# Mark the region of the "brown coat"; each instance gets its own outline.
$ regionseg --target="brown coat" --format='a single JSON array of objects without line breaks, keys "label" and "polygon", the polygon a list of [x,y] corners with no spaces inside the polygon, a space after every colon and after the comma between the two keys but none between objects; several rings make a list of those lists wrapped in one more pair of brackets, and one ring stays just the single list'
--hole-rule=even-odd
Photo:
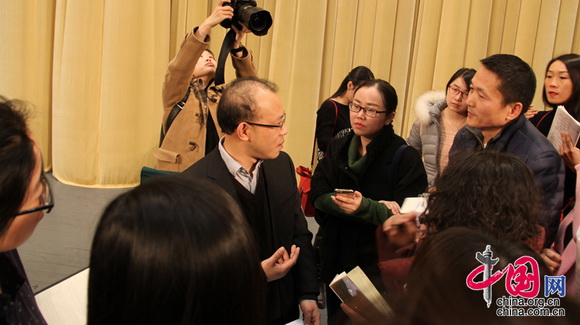
[{"label": "brown coat", "polygon": [[[219,129],[216,116],[217,103],[221,94],[211,85],[207,90],[207,110],[204,106],[192,89],[183,109],[177,116],[166,134],[163,142],[154,154],[156,159],[156,169],[181,172],[203,157],[205,153],[206,135],[206,116],[209,109],[220,138],[222,134]],[[163,125],[164,125],[173,107],[183,99],[192,79],[195,66],[209,42],[209,36],[204,43],[197,39],[193,33],[189,33],[184,40],[178,53],[168,66],[163,87],[163,104],[164,108]],[[252,55],[250,53],[241,59],[231,54],[233,65],[236,71],[236,77],[257,76],[252,60]]]}]

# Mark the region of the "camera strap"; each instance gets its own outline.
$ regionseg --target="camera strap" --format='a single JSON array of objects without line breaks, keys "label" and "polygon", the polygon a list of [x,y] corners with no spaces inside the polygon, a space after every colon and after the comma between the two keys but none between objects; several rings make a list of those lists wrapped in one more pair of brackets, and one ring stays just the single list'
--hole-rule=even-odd
[{"label": "camera strap", "polygon": [[214,82],[216,86],[222,85],[225,83],[224,76],[225,67],[225,63],[230,52],[232,48],[236,37],[236,32],[231,28],[226,34],[223,41],[218,60]]}]

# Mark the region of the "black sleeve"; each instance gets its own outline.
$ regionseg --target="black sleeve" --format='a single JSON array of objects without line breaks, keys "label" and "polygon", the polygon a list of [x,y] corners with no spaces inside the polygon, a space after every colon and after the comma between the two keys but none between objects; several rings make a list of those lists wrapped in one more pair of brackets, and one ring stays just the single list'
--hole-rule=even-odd
[{"label": "black sleeve", "polygon": [[408,145],[402,152],[400,161],[399,161],[397,173],[399,178],[393,195],[395,201],[401,205],[406,197],[415,197],[426,191],[428,185],[426,172],[421,157],[416,149]]},{"label": "black sleeve", "polygon": [[[290,270],[296,279],[294,283],[297,296],[299,300],[304,299],[315,299],[318,294],[318,282],[316,272],[316,262],[314,252],[312,245],[312,233],[308,230],[308,225],[301,207],[299,194],[296,185],[296,175],[294,171],[294,165],[290,157],[284,154],[286,162],[290,168],[284,168],[292,174],[288,179],[292,180],[290,187],[294,185],[292,197],[292,205],[293,209],[292,216],[292,220],[293,230],[288,229],[293,235],[293,244],[300,248],[300,255],[295,266]],[[290,247],[285,248],[290,252]]]},{"label": "black sleeve", "polygon": [[314,202],[320,195],[332,192],[337,186],[336,180],[338,179],[338,175],[334,169],[332,161],[330,157],[324,157],[318,164],[313,174],[311,184],[311,190],[308,197],[312,204],[314,204]]}]

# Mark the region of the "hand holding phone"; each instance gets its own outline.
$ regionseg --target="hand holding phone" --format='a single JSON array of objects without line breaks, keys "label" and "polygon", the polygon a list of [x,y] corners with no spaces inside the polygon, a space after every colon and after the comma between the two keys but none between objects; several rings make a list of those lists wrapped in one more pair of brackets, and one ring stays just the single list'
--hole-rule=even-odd
[{"label": "hand holding phone", "polygon": [[337,197],[341,197],[339,196],[345,197],[354,198],[354,190],[350,189],[337,189],[339,188],[335,189],[334,194]]},{"label": "hand holding phone", "polygon": [[346,214],[351,214],[355,212],[359,208],[363,198],[361,193],[352,189],[340,189],[336,188],[334,194],[331,198],[335,205]]}]

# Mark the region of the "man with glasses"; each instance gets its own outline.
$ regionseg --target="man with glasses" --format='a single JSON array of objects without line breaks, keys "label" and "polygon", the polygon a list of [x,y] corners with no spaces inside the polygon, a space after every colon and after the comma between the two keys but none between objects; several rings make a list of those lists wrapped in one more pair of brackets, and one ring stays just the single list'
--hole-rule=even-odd
[{"label": "man with glasses", "polygon": [[545,247],[549,247],[553,241],[558,228],[562,206],[564,179],[564,164],[560,156],[553,146],[527,119],[524,115],[533,100],[536,84],[536,78],[530,66],[518,57],[506,54],[497,54],[481,60],[482,66],[473,77],[467,102],[468,107],[467,126],[460,130],[457,134],[450,152],[450,159],[453,159],[453,153],[489,150],[511,153],[523,160],[533,173],[544,195],[543,202],[548,209],[541,222],[546,231]]},{"label": "man with glasses", "polygon": [[[217,120],[225,136],[219,141],[217,148],[184,172],[184,174],[207,178],[219,185],[237,201],[245,215],[257,241],[264,270],[268,279],[268,324],[284,324],[296,320],[299,316],[298,305],[304,315],[305,324],[320,324],[320,314],[315,300],[318,294],[318,286],[313,248],[311,244],[312,237],[301,209],[292,160],[286,153],[282,152],[284,137],[287,133],[285,122],[286,115],[280,99],[276,93],[276,86],[265,80],[254,78],[245,78],[232,81],[223,93],[217,108]],[[280,249],[289,251],[296,258],[298,249],[300,254],[294,267],[283,258],[279,265],[268,265],[267,260]]]}]

